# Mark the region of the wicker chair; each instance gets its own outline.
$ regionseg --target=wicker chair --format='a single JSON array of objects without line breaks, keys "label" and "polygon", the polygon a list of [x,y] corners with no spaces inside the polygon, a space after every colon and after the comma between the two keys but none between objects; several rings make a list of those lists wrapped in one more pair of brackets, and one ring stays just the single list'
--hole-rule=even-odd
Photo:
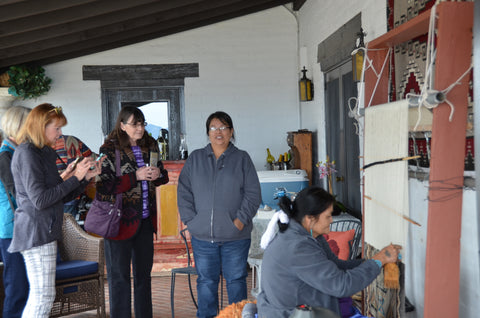
[{"label": "wicker chair", "polygon": [[71,214],[64,214],[63,235],[63,240],[58,244],[59,254],[62,262],[76,261],[80,260],[98,263],[98,269],[95,273],[58,280],[58,264],[57,268],[56,297],[51,312],[50,317],[58,317],[97,309],[97,317],[106,317],[105,306],[104,279],[104,239],[87,234],[78,224]]}]

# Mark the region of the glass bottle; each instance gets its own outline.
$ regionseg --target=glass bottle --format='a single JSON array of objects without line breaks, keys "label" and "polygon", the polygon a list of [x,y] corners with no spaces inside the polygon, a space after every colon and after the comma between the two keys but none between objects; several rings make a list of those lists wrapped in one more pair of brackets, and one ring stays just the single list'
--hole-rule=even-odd
[{"label": "glass bottle", "polygon": [[273,164],[275,161],[275,157],[274,159],[273,155],[271,155],[269,148],[265,149],[267,150],[267,156],[266,160],[268,164]]},{"label": "glass bottle", "polygon": [[188,150],[186,142],[186,138],[185,134],[180,134],[180,144],[179,148],[180,154],[180,160],[186,160],[188,157]]},{"label": "glass bottle", "polygon": [[161,161],[166,160],[165,145],[164,139],[162,135],[160,134],[157,140],[159,148],[159,157]]},{"label": "glass bottle", "polygon": [[164,159],[162,160],[168,160],[169,158],[169,143],[168,130],[166,129],[161,129],[161,134],[164,142],[162,151]]}]

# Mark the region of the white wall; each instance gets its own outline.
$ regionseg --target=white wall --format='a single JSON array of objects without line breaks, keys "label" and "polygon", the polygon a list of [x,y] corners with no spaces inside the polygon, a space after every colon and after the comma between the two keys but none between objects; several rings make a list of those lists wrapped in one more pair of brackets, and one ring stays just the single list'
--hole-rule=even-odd
[{"label": "white wall", "polygon": [[306,66],[310,72],[306,74],[312,77],[315,88],[315,96],[313,101],[301,103],[301,126],[303,128],[318,132],[318,158],[321,162],[326,160],[325,145],[325,136],[324,83],[324,75],[320,70],[320,66],[317,62],[317,48],[320,43],[355,16],[361,12],[363,29],[367,34],[365,41],[367,42],[385,33],[387,29],[386,24],[386,0],[366,0],[362,1],[340,0],[308,0],[298,13],[299,25],[299,47],[306,47],[308,62]]},{"label": "white wall", "polygon": [[[415,314],[408,317],[423,318],[424,300],[425,270],[425,264],[427,237],[428,201],[428,181],[423,182],[415,179],[409,179],[410,213],[410,217],[421,224],[421,227],[410,225],[408,245],[407,249],[408,253],[405,258],[406,268],[405,278],[406,290],[406,295],[416,308]],[[480,299],[480,280],[479,273],[480,267],[478,255],[479,248],[478,235],[478,215],[476,211],[475,189],[464,189],[463,196],[460,261],[460,294],[459,317],[464,318],[477,318],[480,311],[480,304],[477,300]],[[443,244],[442,239],[440,237],[436,243]]]},{"label": "white wall", "polygon": [[231,115],[235,127],[236,145],[240,148],[248,151],[258,170],[264,169],[267,146],[276,157],[287,150],[286,132],[299,129],[297,78],[297,25],[295,17],[283,6],[269,10],[185,32],[120,48],[45,66],[47,75],[53,79],[51,92],[35,101],[17,101],[16,103],[34,107],[43,101],[62,106],[69,122],[63,130],[65,134],[74,134],[84,141],[92,150],[97,151],[103,140],[101,129],[101,94],[99,81],[82,81],[82,65],[139,64],[190,63],[199,63],[199,77],[185,79],[185,100],[187,144],[190,151],[208,144],[204,126],[209,113],[222,109]]}]

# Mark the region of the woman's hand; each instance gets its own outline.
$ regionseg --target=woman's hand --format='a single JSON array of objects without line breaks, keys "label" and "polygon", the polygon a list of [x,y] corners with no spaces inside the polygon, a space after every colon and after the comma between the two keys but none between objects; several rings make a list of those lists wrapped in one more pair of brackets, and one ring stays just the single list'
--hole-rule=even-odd
[{"label": "woman's hand", "polygon": [[237,218],[235,218],[233,222],[235,226],[236,226],[239,231],[242,231],[244,227],[244,224]]},{"label": "woman's hand", "polygon": [[89,157],[85,157],[82,161],[78,162],[74,171],[74,176],[76,176],[79,181],[83,180],[87,175],[87,174],[90,170],[91,167],[95,165],[93,158]]},{"label": "woman's hand", "polygon": [[74,175],[75,165],[76,167],[76,162],[72,161],[67,167],[60,175],[61,177],[64,181],[68,179],[72,176]]},{"label": "woman's hand", "polygon": [[92,162],[95,163],[89,167],[91,168],[87,171],[87,173],[85,177],[87,181],[89,181],[94,177],[100,174],[102,169],[101,169],[103,161],[106,159],[106,156],[104,156],[99,159]]},{"label": "woman's hand", "polygon": [[146,181],[152,181],[157,179],[160,175],[160,169],[156,167],[144,166],[136,170],[136,176],[137,180],[141,181],[145,180]]},{"label": "woman's hand", "polygon": [[380,252],[373,256],[373,258],[382,262],[382,265],[385,265],[387,263],[393,263],[397,261],[399,253],[402,248],[400,245],[389,244],[391,245],[384,247]]}]

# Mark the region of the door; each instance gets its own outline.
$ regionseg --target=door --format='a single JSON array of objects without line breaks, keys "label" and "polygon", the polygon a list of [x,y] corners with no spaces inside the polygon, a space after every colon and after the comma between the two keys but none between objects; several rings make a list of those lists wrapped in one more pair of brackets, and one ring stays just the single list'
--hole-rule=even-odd
[{"label": "door", "polygon": [[347,209],[348,212],[361,219],[360,174],[359,159],[359,137],[356,132],[355,121],[348,116],[349,109],[348,104],[349,98],[357,96],[357,88],[352,76],[352,69],[350,61],[349,61],[334,69],[326,74],[325,98],[326,138],[327,154],[330,160],[335,162],[335,167],[336,171],[332,177],[332,192],[336,197],[337,201],[341,202]]}]

